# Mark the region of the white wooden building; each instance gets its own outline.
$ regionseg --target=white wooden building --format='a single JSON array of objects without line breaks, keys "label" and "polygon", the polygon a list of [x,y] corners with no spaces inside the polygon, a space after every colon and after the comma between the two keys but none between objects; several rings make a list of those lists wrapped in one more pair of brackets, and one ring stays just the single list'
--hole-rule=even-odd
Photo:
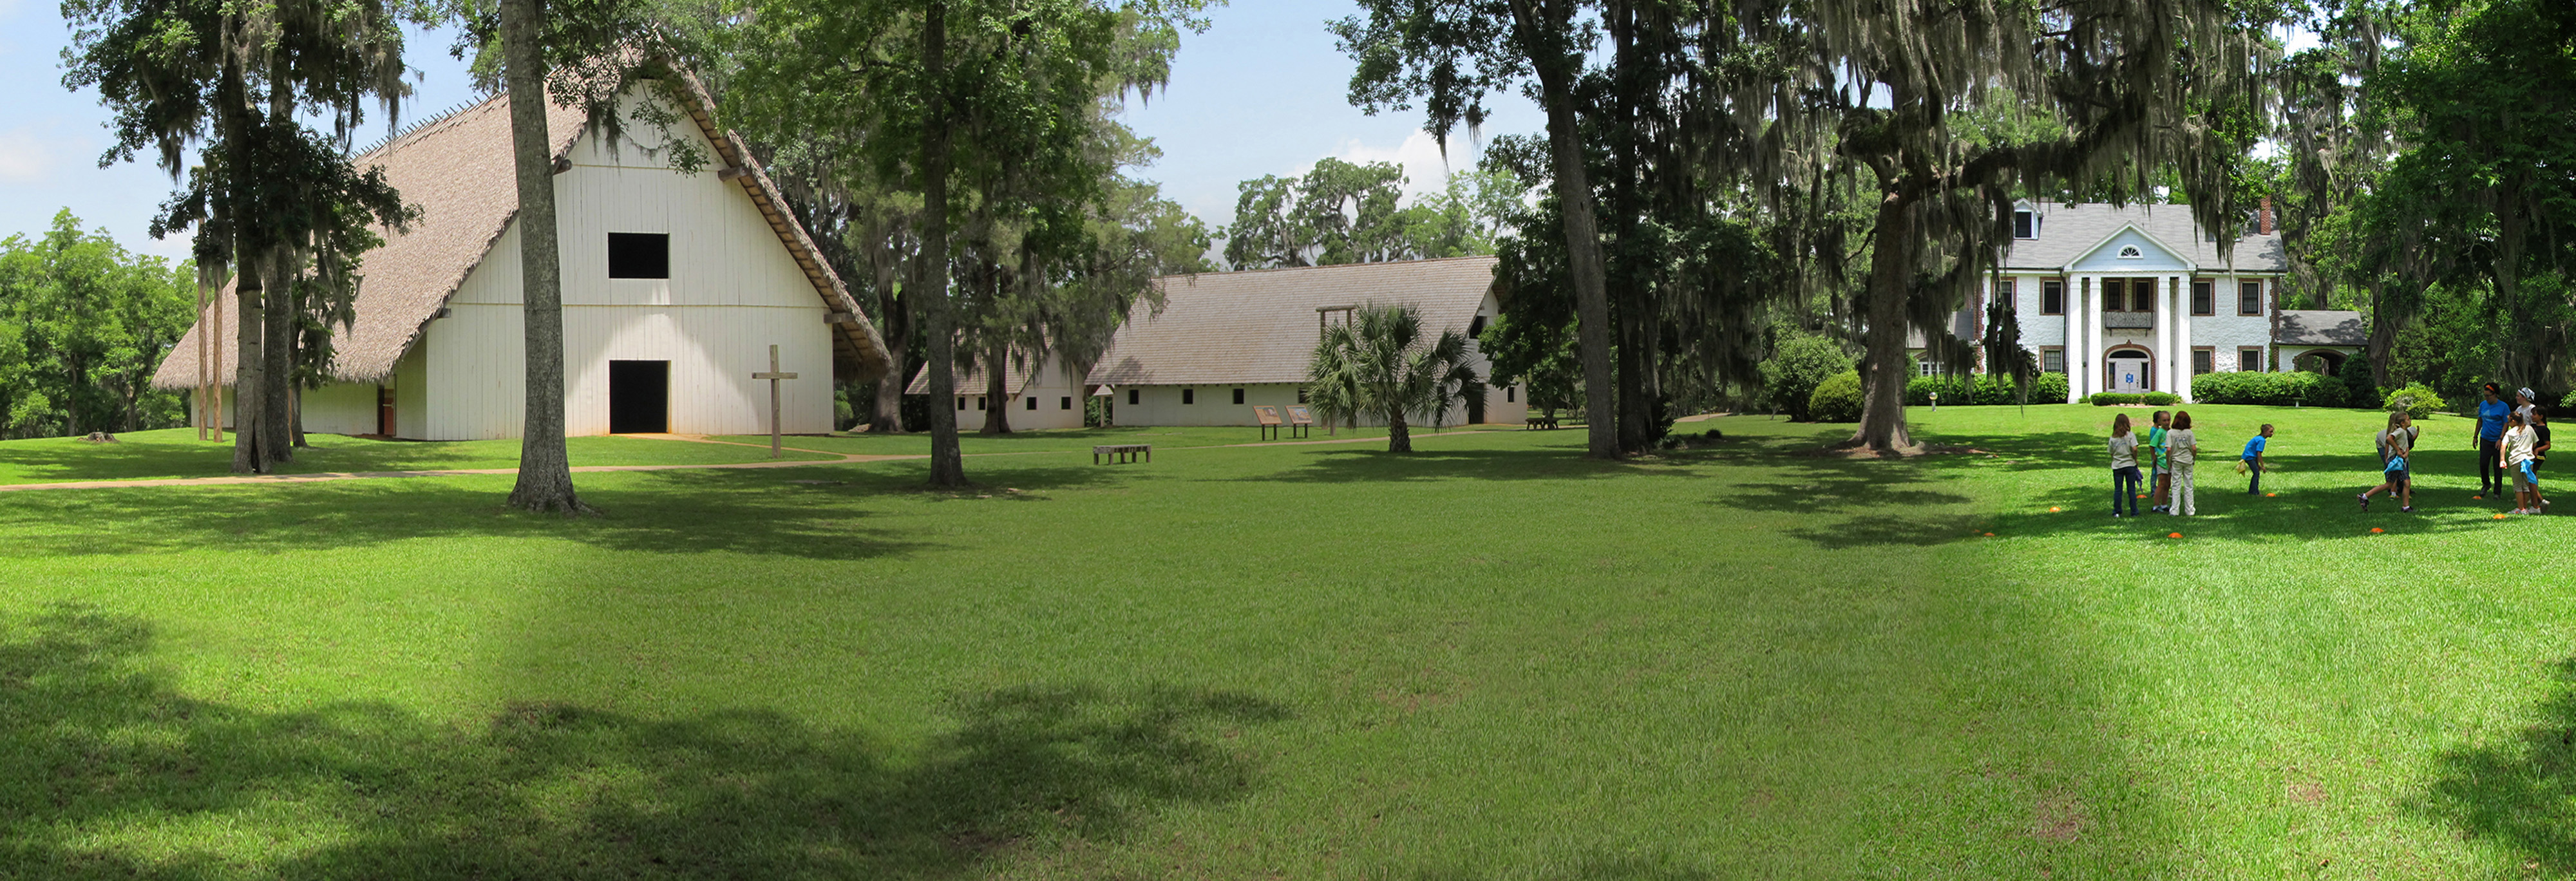
[{"label": "white wooden building", "polygon": [[[1490,365],[1471,341],[1499,311],[1492,292],[1494,257],[1457,258],[1168,276],[1155,280],[1166,300],[1159,313],[1140,301],[1086,379],[1090,388],[1106,388],[1116,425],[1255,425],[1254,406],[1305,403],[1305,377],[1324,322],[1344,320],[1348,313],[1335,310],[1370,304],[1414,306],[1422,315],[1427,335],[1454,329],[1470,335],[1470,363],[1480,376],[1490,377]],[[1520,424],[1527,414],[1525,386],[1492,387],[1474,414],[1486,422]],[[1435,421],[1450,425],[1469,423],[1471,413],[1455,409]],[[1412,421],[1424,429],[1434,424],[1430,414],[1417,414]]]},{"label": "white wooden building", "polygon": [[[549,131],[554,139],[565,341],[567,434],[649,433],[752,434],[769,431],[769,387],[751,374],[770,369],[770,346],[778,346],[780,369],[800,376],[780,383],[783,431],[820,434],[833,429],[835,379],[870,379],[890,369],[884,344],[735,135],[714,126],[703,87],[683,79],[666,99],[658,88],[639,89],[629,100],[677,104],[682,136],[696,140],[707,163],[685,174],[650,146],[664,143],[664,133],[634,123],[614,149],[585,127],[579,110],[549,107]],[[421,220],[365,256],[353,326],[337,329],[331,384],[304,393],[301,416],[307,431],[439,440],[517,437],[524,417],[524,324],[508,99],[496,96],[421,124],[354,160],[360,168],[380,164],[405,201],[423,208]],[[154,382],[165,389],[196,385],[200,323],[168,356]],[[231,327],[225,327],[221,384],[232,383]]]},{"label": "white wooden building", "polygon": [[[2281,236],[2272,228],[2267,207],[2252,231],[2225,248],[2197,225],[2187,205],[2084,205],[2023,201],[2014,208],[2014,237],[2001,267],[1954,317],[1949,331],[1973,342],[1984,335],[1986,303],[2001,297],[2012,301],[2024,348],[2037,354],[2041,371],[2067,374],[2070,403],[2102,391],[2167,391],[2191,401],[2189,377],[2211,372],[2292,370],[2301,354],[2322,350],[2334,369],[2359,348],[2360,316],[2353,312],[2283,310],[2278,299],[2287,264]],[[1925,363],[1922,369],[1934,373],[1941,365]]]},{"label": "white wooden building", "polygon": [[[975,432],[985,426],[990,410],[997,408],[1007,412],[1007,421],[1012,430],[1079,428],[1084,425],[1085,403],[1091,388],[1069,371],[1058,357],[1051,356],[1026,364],[1013,364],[1005,377],[1005,396],[992,399],[986,373],[980,368],[954,373],[955,394],[949,404],[956,414],[956,424],[961,431]],[[928,367],[918,369],[906,391],[906,395],[928,395]]]}]

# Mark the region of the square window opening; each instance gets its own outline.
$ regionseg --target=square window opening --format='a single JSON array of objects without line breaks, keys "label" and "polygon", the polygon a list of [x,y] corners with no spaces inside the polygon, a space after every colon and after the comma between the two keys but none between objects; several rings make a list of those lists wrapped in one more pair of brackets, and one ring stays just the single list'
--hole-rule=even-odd
[{"label": "square window opening", "polygon": [[2064,354],[2062,349],[2051,348],[2042,350],[2041,355],[2041,364],[2042,372],[2053,373],[2065,373],[2065,367]]},{"label": "square window opening", "polygon": [[2016,210],[2014,214],[2014,238],[2027,240],[2036,238],[2037,226],[2037,220],[2034,212],[2026,210]]},{"label": "square window opening", "polygon": [[1141,390],[1131,388],[1127,393],[1127,403],[1130,405],[1138,405],[1140,402]]},{"label": "square window opening", "polygon": [[1068,396],[1060,397],[1060,410],[1068,410],[1072,409],[1072,397]]},{"label": "square window opening", "polygon": [[2211,373],[2213,369],[2214,351],[2207,349],[2197,349],[2192,354],[2192,370],[2195,375]]},{"label": "square window opening", "polygon": [[608,261],[609,277],[615,279],[669,279],[669,233],[608,233]]},{"label": "square window opening", "polygon": [[1186,388],[1181,391],[1182,402],[1185,406],[1194,404],[1194,389]]},{"label": "square window opening", "polygon": [[1033,396],[1025,397],[1025,410],[1034,411],[1039,408],[1038,400]]},{"label": "square window opening", "polygon": [[2064,283],[2060,280],[2043,280],[2040,302],[2042,315],[2065,315]]},{"label": "square window opening", "polygon": [[2261,349],[2248,348],[2239,350],[2239,372],[2259,372],[2261,368]]},{"label": "square window opening", "polygon": [[1232,403],[1240,405],[1245,403],[1245,390],[1241,388],[1236,388],[1232,390]]}]

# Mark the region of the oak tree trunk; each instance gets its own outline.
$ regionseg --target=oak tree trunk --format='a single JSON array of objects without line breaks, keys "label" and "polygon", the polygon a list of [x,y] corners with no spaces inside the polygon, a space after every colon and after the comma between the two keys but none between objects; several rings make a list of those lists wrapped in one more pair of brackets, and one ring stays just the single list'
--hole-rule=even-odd
[{"label": "oak tree trunk", "polygon": [[1910,203],[1895,193],[1883,194],[1877,214],[1871,267],[1863,294],[1866,300],[1862,310],[1866,324],[1863,414],[1852,441],[1883,454],[1912,446],[1904,421],[1904,390],[1910,378],[1904,375],[1906,352],[1906,300],[1912,280],[1912,248],[1915,244]]},{"label": "oak tree trunk", "polygon": [[[1597,212],[1580,141],[1579,114],[1572,92],[1571,55],[1559,58],[1533,58],[1542,93],[1551,150],[1554,182],[1568,248],[1568,262],[1574,288],[1580,358],[1583,372],[1588,456],[1613,459],[1620,455],[1613,395],[1614,381],[1611,360],[1611,330],[1602,251],[1597,222]],[[1545,26],[1531,0],[1512,0],[1513,15],[1523,43],[1536,49],[1546,44],[1537,38]]]},{"label": "oak tree trunk", "polygon": [[269,277],[266,287],[262,347],[260,449],[268,464],[291,462],[294,439],[292,403],[294,345],[296,318],[294,283],[299,271],[290,248],[283,246],[272,249],[267,266]]},{"label": "oak tree trunk", "polygon": [[911,374],[906,370],[910,327],[908,302],[893,289],[892,261],[880,255],[877,268],[879,325],[892,366],[886,376],[877,381],[868,432],[872,434],[899,434],[904,432],[901,402]]},{"label": "oak tree trunk", "polygon": [[257,260],[236,258],[236,374],[233,388],[235,447],[232,469],[233,473],[267,473],[271,462],[262,446],[263,358],[261,354],[265,303],[262,269]]},{"label": "oak tree trunk", "polygon": [[517,188],[525,346],[525,403],[521,459],[509,505],[523,510],[570,515],[593,512],[576,496],[565,441],[565,392],[559,248],[551,137],[547,129],[547,97],[540,49],[541,11],[537,0],[502,0],[500,7],[506,84],[510,105],[514,167]]},{"label": "oak tree trunk", "polygon": [[946,488],[967,487],[954,408],[954,332],[948,293],[948,254],[949,228],[948,183],[952,130],[945,58],[945,2],[929,2],[922,32],[925,80],[930,92],[924,103],[929,109],[929,125],[922,143],[921,165],[924,200],[920,275],[922,296],[918,304],[925,337],[931,438],[931,486]]},{"label": "oak tree trunk", "polygon": [[986,354],[986,400],[985,421],[979,433],[987,435],[1009,434],[1012,430],[1009,421],[1008,378],[1004,369],[1008,356],[1007,345],[997,345]]}]

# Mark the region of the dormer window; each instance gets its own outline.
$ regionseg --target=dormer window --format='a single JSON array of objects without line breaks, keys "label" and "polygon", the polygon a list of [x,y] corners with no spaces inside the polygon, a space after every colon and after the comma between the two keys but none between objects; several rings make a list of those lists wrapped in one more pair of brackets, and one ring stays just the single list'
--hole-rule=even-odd
[{"label": "dormer window", "polygon": [[2143,257],[2142,249],[2134,245],[2126,245],[2121,247],[2117,254],[2118,258],[2125,259],[2139,259]]},{"label": "dormer window", "polygon": [[2029,240],[2037,238],[2038,219],[2034,211],[2023,209],[2014,211],[2014,235],[2016,239]]}]

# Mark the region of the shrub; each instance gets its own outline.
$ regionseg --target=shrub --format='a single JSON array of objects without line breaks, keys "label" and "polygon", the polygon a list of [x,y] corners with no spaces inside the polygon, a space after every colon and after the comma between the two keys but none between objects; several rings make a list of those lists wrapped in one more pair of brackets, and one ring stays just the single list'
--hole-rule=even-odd
[{"label": "shrub", "polygon": [[[2445,401],[2429,387],[2419,381],[2386,393],[2383,400],[2384,409],[2390,412],[2405,411],[2414,419],[2423,419],[2445,407]],[[2576,398],[2576,394],[2572,394],[2570,398]]]},{"label": "shrub", "polygon": [[2029,400],[2034,403],[2050,404],[2063,402],[2069,393],[2069,381],[2065,373],[2059,372],[2052,372],[2039,374],[2034,381]]},{"label": "shrub", "polygon": [[1823,336],[1807,335],[1792,337],[1782,342],[1761,366],[1761,377],[1772,405],[1798,422],[1811,419],[1808,404],[1816,387],[1836,374],[1854,369],[1854,360],[1837,342]]},{"label": "shrub", "polygon": [[2319,374],[2300,372],[2283,373],[2267,372],[2214,372],[2193,377],[2191,387],[2195,402],[2211,404],[2244,404],[2274,406],[2310,405],[2317,406],[2338,406],[2347,392],[2339,382],[2328,387],[2329,378]]},{"label": "shrub", "polygon": [[1859,374],[1854,370],[1836,374],[1817,385],[1808,402],[1808,410],[1811,420],[1821,422],[1858,422],[1862,413],[1864,400]]},{"label": "shrub", "polygon": [[2144,395],[2140,393],[2106,392],[2099,392],[2088,396],[2088,401],[2096,406],[2131,405],[2142,403]]},{"label": "shrub", "polygon": [[2167,392],[2149,392],[2141,395],[2141,403],[2153,406],[2170,406],[2180,403],[2180,396]]}]

